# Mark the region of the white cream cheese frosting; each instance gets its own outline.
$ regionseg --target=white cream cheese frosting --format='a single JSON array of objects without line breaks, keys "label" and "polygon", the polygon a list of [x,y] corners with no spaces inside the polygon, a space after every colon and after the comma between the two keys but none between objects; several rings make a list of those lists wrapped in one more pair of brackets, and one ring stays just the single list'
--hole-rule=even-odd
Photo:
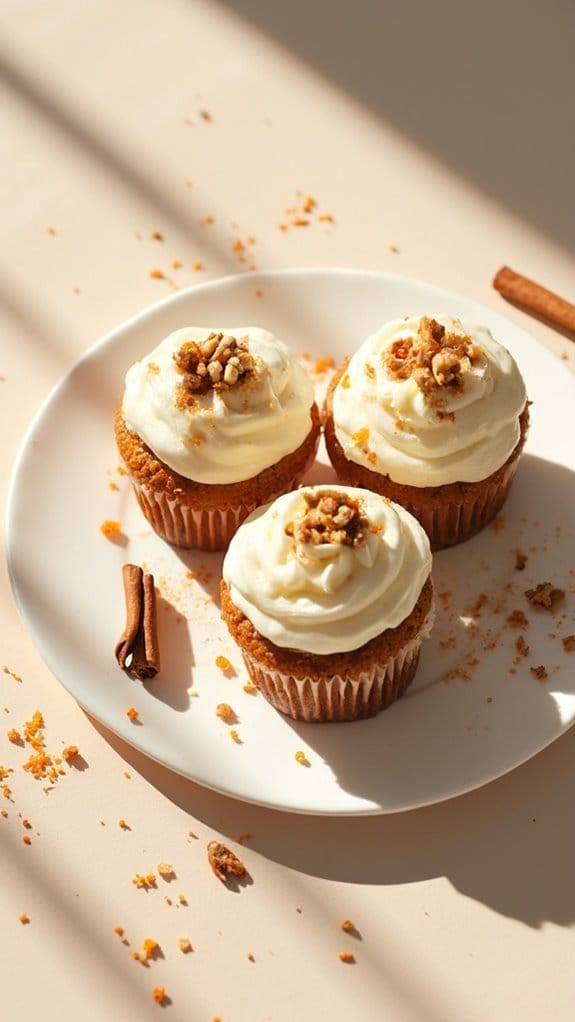
[{"label": "white cream cheese frosting", "polygon": [[182,374],[173,358],[185,343],[204,341],[213,330],[203,327],[186,327],[170,334],[148,355],[130,367],[126,375],[122,414],[127,427],[138,435],[161,461],[187,479],[206,484],[227,484],[250,479],[299,447],[308,435],[312,425],[310,410],[314,400],[312,384],[303,367],[284,343],[265,330],[255,327],[226,328],[224,335],[248,339],[249,351],[255,361],[255,370],[249,385],[210,390],[194,396],[193,406],[182,406],[177,397],[182,383]]},{"label": "white cream cheese frosting", "polygon": [[485,479],[504,464],[518,442],[520,434],[519,417],[526,403],[525,386],[514,359],[504,346],[495,340],[487,328],[466,323],[446,315],[436,315],[432,321],[441,325],[449,336],[468,344],[474,355],[462,369],[458,387],[438,386],[433,395],[424,393],[413,374],[402,379],[389,372],[388,354],[392,346],[405,339],[416,338],[422,317],[409,317],[388,322],[366,340],[351,358],[347,370],[333,392],[333,415],[335,434],[347,459],[390,477],[394,482],[418,487],[437,486],[455,482],[475,482]]},{"label": "white cream cheese frosting", "polygon": [[[412,612],[431,570],[432,560],[428,538],[419,523],[403,508],[368,490],[335,485],[304,487],[277,498],[273,503],[254,511],[233,537],[223,562],[223,578],[228,584],[232,601],[251,622],[258,632],[279,647],[296,649],[315,654],[328,654],[356,650],[384,630],[398,626]],[[368,523],[363,542],[357,546],[333,542],[300,542],[296,525],[305,515],[307,504],[306,495],[334,494],[342,494],[358,504]]]}]

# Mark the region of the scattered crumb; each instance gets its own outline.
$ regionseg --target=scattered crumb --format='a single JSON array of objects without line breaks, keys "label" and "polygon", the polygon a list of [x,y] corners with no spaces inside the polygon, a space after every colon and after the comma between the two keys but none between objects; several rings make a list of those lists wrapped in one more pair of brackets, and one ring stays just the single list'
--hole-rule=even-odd
[{"label": "scattered crumb", "polygon": [[505,519],[503,515],[497,517],[491,522],[489,527],[494,534],[497,535],[504,530],[505,526]]},{"label": "scattered crumb", "polygon": [[68,763],[79,755],[78,747],[74,745],[66,746],[62,751],[62,756]]},{"label": "scattered crumb", "polygon": [[252,952],[248,952],[246,956],[249,961],[254,962],[255,962],[255,957]]},{"label": "scattered crumb", "polygon": [[149,277],[153,279],[164,279],[165,277],[164,272],[158,268],[154,268],[149,271]]},{"label": "scattered crumb", "polygon": [[213,118],[211,114],[206,110],[202,108],[199,112],[200,116],[203,120],[207,122],[211,122]]},{"label": "scattered crumb", "polygon": [[529,645],[527,644],[523,635],[519,635],[516,640],[515,647],[520,657],[527,657],[529,653]]},{"label": "scattered crumb", "polygon": [[543,665],[538,666],[530,668],[530,672],[537,680],[541,682],[545,682],[548,678],[548,673],[546,669]]},{"label": "scattered crumb", "polygon": [[180,938],[178,941],[178,946],[181,952],[184,954],[190,953],[193,949],[192,945],[188,938]]},{"label": "scattered crumb", "polygon": [[255,693],[257,690],[257,686],[252,682],[247,682],[247,683],[243,685],[243,689],[246,693],[251,694]]},{"label": "scattered crumb", "polygon": [[354,923],[349,919],[344,919],[340,925],[340,929],[344,932],[348,933],[357,932]]},{"label": "scattered crumb", "polygon": [[57,232],[55,227],[53,226],[48,226],[46,229],[46,233],[51,236],[55,236]]},{"label": "scattered crumb", "polygon": [[507,618],[507,622],[513,629],[523,628],[527,628],[529,623],[525,613],[519,609],[515,609]]},{"label": "scattered crumb", "polygon": [[575,634],[573,634],[562,638],[562,642],[565,652],[575,652]]},{"label": "scattered crumb", "polygon": [[7,737],[10,742],[14,744],[23,744],[23,740],[20,734],[17,729],[13,728],[7,732]]},{"label": "scattered crumb", "polygon": [[164,241],[164,238],[161,232],[157,230],[154,230],[150,232],[150,240]]},{"label": "scattered crumb", "polygon": [[157,870],[158,874],[163,878],[161,879],[167,880],[175,878],[175,874],[173,866],[171,864],[164,862],[158,863]]},{"label": "scattered crumb", "polygon": [[121,818],[118,822],[119,827],[124,830],[129,830],[130,828],[125,819]]},{"label": "scattered crumb", "polygon": [[219,703],[216,708],[216,715],[221,719],[227,722],[238,720],[237,719],[235,712],[229,704],[225,703]]},{"label": "scattered crumb", "polygon": [[396,254],[399,253],[399,248],[396,244],[391,243],[389,244],[388,245],[388,250],[392,253]]},{"label": "scattered crumb", "polygon": [[491,696],[487,696],[486,698],[486,702],[489,704],[493,703],[493,697]]},{"label": "scattered crumb", "polygon": [[30,918],[27,913],[21,913],[19,916],[19,920],[21,924],[25,925],[29,923],[30,922]]},{"label": "scattered crumb", "polygon": [[136,873],[132,880],[132,884],[137,888],[146,890],[152,887],[156,888],[156,878],[154,873],[144,874]]},{"label": "scattered crumb", "polygon": [[552,611],[558,603],[562,601],[565,596],[565,592],[563,590],[556,588],[549,582],[544,582],[539,584],[533,589],[529,589],[525,591],[525,595],[531,606]]},{"label": "scattered crumb", "polygon": [[232,665],[228,658],[222,655],[220,655],[215,658],[215,663],[217,667],[223,671],[229,671],[232,667]]},{"label": "scattered crumb", "polygon": [[126,716],[133,722],[139,721],[139,711],[135,707],[131,707],[126,710]]},{"label": "scattered crumb", "polygon": [[263,291],[259,289],[256,289],[255,292],[255,297],[257,298],[261,298],[263,295]]},{"label": "scattered crumb", "polygon": [[115,520],[104,520],[100,526],[100,531],[106,538],[110,539],[119,537],[122,531],[120,522]]},{"label": "scattered crumb", "polygon": [[172,269],[176,270],[182,268],[183,264],[181,260],[176,258],[172,259],[171,264]]},{"label": "scattered crumb", "polygon": [[152,998],[154,1002],[161,1005],[166,1003],[166,992],[164,987],[159,986],[153,988],[152,993]]},{"label": "scattered crumb", "polygon": [[352,952],[346,951],[341,951],[338,956],[341,961],[347,964],[355,964],[355,958]]},{"label": "scattered crumb", "polygon": [[294,759],[300,764],[304,766],[309,767],[310,763],[305,754],[302,750],[297,750],[294,755]]},{"label": "scattered crumb", "polygon": [[303,909],[299,906],[296,906],[296,911],[298,914],[302,914]]},{"label": "scattered crumb", "polygon": [[515,550],[515,562],[514,566],[515,570],[520,571],[524,570],[528,560],[528,558],[526,554],[519,550]]},{"label": "scattered crumb", "polygon": [[29,835],[24,835],[22,838],[23,843],[25,843],[27,845],[31,845],[31,839]]},{"label": "scattered crumb", "polygon": [[201,261],[197,261],[192,264],[192,268],[194,272],[198,272],[202,270],[203,268],[203,264]]},{"label": "scattered crumb", "polygon": [[243,744],[243,742],[238,733],[236,730],[232,729],[229,733],[232,740],[237,744]]},{"label": "scattered crumb", "polygon": [[113,932],[118,935],[121,939],[123,939],[125,935],[125,931],[123,927],[119,925],[115,925],[113,929]]},{"label": "scattered crumb", "polygon": [[112,481],[111,480],[108,484],[108,488],[112,491],[118,492],[119,488],[116,482]]},{"label": "scattered crumb", "polygon": [[248,841],[252,839],[253,839],[254,835],[253,834],[249,832],[245,832],[239,836],[238,841],[239,844],[243,845]]},{"label": "scattered crumb", "polygon": [[214,873],[221,881],[225,881],[228,876],[234,876],[241,877],[245,875],[246,871],[244,864],[241,861],[233,852],[220,842],[214,841],[210,841],[207,847],[208,860]]}]

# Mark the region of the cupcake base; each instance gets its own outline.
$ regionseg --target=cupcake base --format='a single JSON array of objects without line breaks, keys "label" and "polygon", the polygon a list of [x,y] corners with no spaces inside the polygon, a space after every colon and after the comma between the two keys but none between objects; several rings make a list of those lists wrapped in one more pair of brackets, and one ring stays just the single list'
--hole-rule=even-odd
[{"label": "cupcake base", "polygon": [[520,436],[516,446],[504,464],[487,478],[477,482],[457,482],[435,487],[419,487],[397,483],[387,475],[373,470],[348,459],[336,436],[331,405],[333,391],[345,369],[345,363],[331,383],[326,402],[324,433],[328,454],[340,482],[347,485],[367,488],[401,505],[419,521],[429,537],[432,550],[436,551],[465,541],[481,531],[498,513],[506,501],[526,438],[529,424],[529,412],[527,404],[519,417]]},{"label": "cupcake base", "polygon": [[275,709],[296,720],[311,722],[344,722],[372,717],[401,697],[413,679],[417,669],[421,640],[409,644],[382,667],[376,666],[356,677],[352,675],[336,675],[327,680],[318,681],[311,677],[299,678],[265,668],[247,654],[243,654],[244,661],[253,682]]},{"label": "cupcake base", "polygon": [[339,654],[316,655],[278,647],[259,633],[233,602],[229,587],[225,581],[221,584],[222,616],[241,651],[251,680],[275,709],[296,720],[312,722],[341,722],[373,717],[401,697],[413,679],[417,668],[421,644],[431,631],[435,615],[432,580],[429,576],[411,613],[397,628],[386,630],[358,649]]},{"label": "cupcake base", "polygon": [[147,445],[125,425],[120,408],[116,413],[115,428],[116,442],[143,514],[161,538],[178,547],[214,551],[225,549],[241,523],[257,507],[296,487],[315,459],[320,433],[319,411],[314,403],[310,411],[310,432],[298,448],[250,479],[230,484],[202,484],[181,476],[158,459]]}]

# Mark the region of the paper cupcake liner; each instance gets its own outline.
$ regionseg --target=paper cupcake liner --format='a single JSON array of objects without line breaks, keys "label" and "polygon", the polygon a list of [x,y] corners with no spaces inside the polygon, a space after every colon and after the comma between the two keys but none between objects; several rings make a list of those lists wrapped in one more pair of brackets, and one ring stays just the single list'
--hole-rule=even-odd
[{"label": "paper cupcake liner", "polygon": [[408,500],[403,502],[403,506],[416,517],[427,533],[434,551],[461,543],[475,535],[494,519],[506,501],[510,487],[517,469],[519,457],[509,463],[505,472],[492,482],[486,481],[480,493],[474,500],[464,499],[459,503],[452,501],[440,507],[433,507],[426,504],[419,505]]},{"label": "paper cupcake liner", "polygon": [[[233,506],[205,509],[197,508],[142,486],[132,479],[132,486],[143,514],[161,538],[178,547],[197,549],[211,552],[226,549],[232,537],[246,517],[258,506],[256,501],[243,502]],[[300,480],[300,475],[287,481],[281,492],[286,492],[296,487]],[[274,493],[266,497],[266,502],[274,500],[280,493]]]},{"label": "paper cupcake liner", "polygon": [[310,675],[302,678],[265,667],[244,650],[243,655],[250,678],[274,708],[296,720],[311,722],[338,722],[351,721],[374,716],[401,697],[413,679],[418,665],[421,642],[430,634],[435,614],[435,605],[433,605],[418,635],[407,643],[383,665],[373,665],[371,669],[358,674],[350,673],[334,675],[326,679],[315,679]]}]

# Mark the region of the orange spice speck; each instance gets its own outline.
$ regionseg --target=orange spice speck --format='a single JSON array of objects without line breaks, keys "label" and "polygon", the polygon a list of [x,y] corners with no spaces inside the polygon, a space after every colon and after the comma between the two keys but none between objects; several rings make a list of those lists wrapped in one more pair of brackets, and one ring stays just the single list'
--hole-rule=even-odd
[{"label": "orange spice speck", "polygon": [[324,213],[318,216],[318,222],[334,223],[334,216],[330,213]]},{"label": "orange spice speck", "polygon": [[363,446],[367,441],[369,437],[370,432],[368,428],[362,428],[352,434],[352,440],[356,446]]},{"label": "orange spice speck", "polygon": [[101,533],[107,538],[113,538],[118,536],[121,531],[121,522],[114,520],[104,520],[100,526]]},{"label": "orange spice speck", "polygon": [[312,211],[316,204],[316,200],[311,196],[307,196],[302,204],[302,208],[305,213],[308,213]]},{"label": "orange spice speck", "polygon": [[237,717],[233,709],[229,704],[225,703],[219,703],[216,709],[216,714],[220,719],[228,721],[233,720]]},{"label": "orange spice speck", "polygon": [[223,671],[229,670],[232,665],[228,658],[222,655],[216,656],[215,662],[216,666]]},{"label": "orange spice speck", "polygon": [[300,227],[308,227],[310,222],[308,218],[300,216],[295,216],[292,221],[293,226]]},{"label": "orange spice speck", "polygon": [[182,261],[179,259],[176,258],[172,259],[171,264],[172,269],[176,270],[182,267],[183,265]]},{"label": "orange spice speck", "polygon": [[324,373],[326,370],[334,367],[334,359],[330,356],[326,356],[328,357],[321,358],[316,361],[313,367],[313,372],[317,374]]}]

